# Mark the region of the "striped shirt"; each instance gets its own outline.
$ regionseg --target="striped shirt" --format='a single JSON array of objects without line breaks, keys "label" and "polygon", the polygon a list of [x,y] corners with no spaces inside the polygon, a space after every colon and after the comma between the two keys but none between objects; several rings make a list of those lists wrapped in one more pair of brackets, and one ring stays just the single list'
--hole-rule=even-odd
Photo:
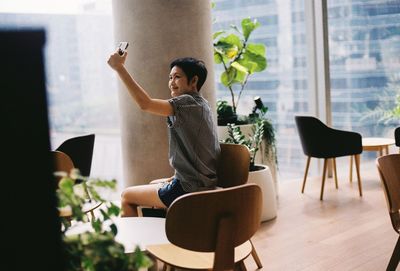
[{"label": "striped shirt", "polygon": [[175,176],[181,183],[183,190],[190,192],[205,190],[210,189],[215,187],[217,180],[217,162],[220,152],[220,147],[216,130],[209,104],[202,96],[197,93],[190,93],[171,98],[169,101],[174,110],[174,115],[167,118],[169,141],[169,160],[170,164],[175,170]]}]

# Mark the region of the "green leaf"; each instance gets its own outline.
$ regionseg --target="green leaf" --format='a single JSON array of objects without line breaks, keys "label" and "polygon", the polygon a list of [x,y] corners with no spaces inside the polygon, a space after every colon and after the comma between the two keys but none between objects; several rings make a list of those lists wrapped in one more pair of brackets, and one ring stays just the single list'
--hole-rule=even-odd
[{"label": "green leaf", "polygon": [[238,62],[242,65],[249,69],[249,73],[260,72],[264,70],[267,66],[266,58],[264,56],[256,54],[251,53],[250,51],[247,51],[242,54],[242,58]]},{"label": "green leaf", "polygon": [[237,70],[246,74],[247,74],[249,70],[246,67],[235,61],[236,62],[231,63],[232,68],[233,67]]},{"label": "green leaf", "polygon": [[110,225],[111,232],[112,232],[114,236],[116,236],[118,232],[118,231],[117,227],[114,223]]},{"label": "green leaf", "polygon": [[229,44],[221,42],[214,44],[214,61],[218,64],[222,62],[227,63],[232,55],[236,55],[238,50],[236,46],[234,45]]},{"label": "green leaf", "polygon": [[101,209],[100,210],[101,214],[103,215],[103,219],[106,220],[110,219],[110,215],[105,210]]},{"label": "green leaf", "polygon": [[213,33],[213,41],[215,39],[222,34],[226,32],[223,30],[219,30],[221,31],[217,31]]},{"label": "green leaf", "polygon": [[102,228],[102,223],[100,219],[96,219],[91,222],[92,226],[96,233],[97,232],[101,232]]},{"label": "green leaf", "polygon": [[217,44],[218,45],[219,43],[224,44],[228,47],[226,48],[231,48],[235,46],[239,49],[239,50],[243,48],[243,43],[238,36],[234,34],[230,34],[230,35],[223,37],[220,38]]},{"label": "green leaf", "polygon": [[252,53],[252,54],[264,56],[265,58],[266,49],[265,45],[261,43],[248,43],[246,49],[248,51]]},{"label": "green leaf", "polygon": [[248,74],[253,74],[256,70],[258,66],[256,62],[251,61],[247,58],[244,58],[240,60],[239,61],[240,64],[248,69]]},{"label": "green leaf", "polygon": [[236,75],[236,72],[237,70],[233,68],[228,68],[228,70],[223,72],[221,75],[221,80],[222,84],[223,84],[228,87],[232,85]]},{"label": "green leaf", "polygon": [[73,193],[74,180],[68,177],[64,177],[59,181],[58,185],[60,190],[67,195],[72,195]]},{"label": "green leaf", "polygon": [[121,209],[116,205],[112,203],[111,202],[109,207],[108,205],[108,214],[111,216],[118,216],[120,213]]},{"label": "green leaf", "polygon": [[222,63],[222,56],[214,50],[214,63],[218,64]]},{"label": "green leaf", "polygon": [[136,269],[139,270],[140,267],[150,268],[153,264],[150,258],[143,252],[141,250],[139,246],[138,245],[135,249],[134,256],[134,260]]},{"label": "green leaf", "polygon": [[226,56],[225,55],[223,51],[217,51],[215,48],[214,51],[214,62],[217,64],[223,63],[221,62],[227,63],[229,62],[229,58]]},{"label": "green leaf", "polygon": [[246,18],[242,20],[241,24],[244,36],[246,41],[247,41],[250,35],[256,28],[260,26],[260,24],[255,18],[252,22],[250,18]]},{"label": "green leaf", "polygon": [[247,73],[237,70],[235,76],[234,81],[233,79],[233,83],[237,83],[244,84],[245,81],[248,73]]}]

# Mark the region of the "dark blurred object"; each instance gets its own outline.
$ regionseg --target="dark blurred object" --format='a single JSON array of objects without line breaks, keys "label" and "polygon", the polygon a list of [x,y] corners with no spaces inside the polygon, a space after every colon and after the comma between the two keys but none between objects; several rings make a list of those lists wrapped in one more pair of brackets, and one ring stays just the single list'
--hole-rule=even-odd
[{"label": "dark blurred object", "polygon": [[261,99],[261,97],[257,96],[254,98],[255,106],[253,108],[252,112],[255,113],[257,109],[260,110],[262,110],[264,107],[265,109],[265,107]]},{"label": "dark blurred object", "polygon": [[79,136],[67,139],[59,146],[56,150],[67,154],[71,159],[75,167],[79,169],[82,176],[86,176],[86,177],[90,176],[92,161],[94,144],[95,140],[95,134],[88,134],[90,135]]},{"label": "dark blurred object", "polygon": [[1,171],[2,182],[1,189],[2,223],[0,223],[0,230],[3,234],[1,245],[3,249],[0,264],[0,270],[63,270],[60,225],[56,203],[55,184],[52,173],[53,165],[50,155],[50,143],[46,94],[43,50],[45,42],[45,30],[30,30],[0,30],[1,73],[0,88],[0,98],[1,146],[3,161]]},{"label": "dark blurred object", "polygon": [[400,127],[397,127],[395,130],[394,134],[395,140],[395,145],[398,147],[400,147]]},{"label": "dark blurred object", "polygon": [[146,217],[154,217],[165,218],[166,216],[167,210],[162,208],[144,207],[140,207],[141,209],[141,216]]},{"label": "dark blurred object", "polygon": [[267,108],[262,101],[261,97],[257,96],[254,99],[255,106],[253,107],[252,112],[253,113],[249,114],[249,118],[253,120],[253,122],[258,118],[263,117],[267,112],[268,110],[268,106]]}]

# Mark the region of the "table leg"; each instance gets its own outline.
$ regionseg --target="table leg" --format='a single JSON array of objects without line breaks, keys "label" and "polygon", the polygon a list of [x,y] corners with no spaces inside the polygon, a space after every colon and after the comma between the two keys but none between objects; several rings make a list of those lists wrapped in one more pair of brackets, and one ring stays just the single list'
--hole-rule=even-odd
[{"label": "table leg", "polygon": [[[159,270],[158,263],[158,259],[156,258],[152,255],[146,251],[145,254],[150,258],[153,263],[153,264],[149,269],[148,267],[148,271],[157,271]],[[166,267],[166,264],[164,264],[164,267]]]}]

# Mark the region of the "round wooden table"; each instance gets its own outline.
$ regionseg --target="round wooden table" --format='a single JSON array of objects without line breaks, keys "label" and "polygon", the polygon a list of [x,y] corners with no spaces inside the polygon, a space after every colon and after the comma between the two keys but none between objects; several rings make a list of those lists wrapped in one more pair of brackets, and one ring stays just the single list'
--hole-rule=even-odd
[{"label": "round wooden table", "polygon": [[[379,156],[385,155],[384,154],[384,150],[386,154],[389,154],[389,146],[395,144],[395,140],[390,138],[374,137],[364,137],[366,138],[362,138],[362,147],[363,151],[374,151],[379,152]],[[350,159],[350,182],[352,182],[353,170],[352,171],[353,165],[353,156],[351,156]]]},{"label": "round wooden table", "polygon": [[[127,253],[133,253],[137,245],[145,252],[147,245],[152,245],[169,244],[165,231],[165,218],[145,217],[119,217],[113,219],[113,220],[117,227],[118,231],[115,240],[124,245],[125,251]],[[90,223],[82,223],[71,226],[66,234],[69,235],[79,234],[88,231],[93,231]]]},{"label": "round wooden table", "polygon": [[385,155],[384,154],[384,150],[387,156],[388,153],[389,155],[389,146],[395,144],[395,140],[391,138],[371,137],[365,137],[367,138],[362,138],[362,143],[363,151],[375,151],[379,152],[379,156]]}]

